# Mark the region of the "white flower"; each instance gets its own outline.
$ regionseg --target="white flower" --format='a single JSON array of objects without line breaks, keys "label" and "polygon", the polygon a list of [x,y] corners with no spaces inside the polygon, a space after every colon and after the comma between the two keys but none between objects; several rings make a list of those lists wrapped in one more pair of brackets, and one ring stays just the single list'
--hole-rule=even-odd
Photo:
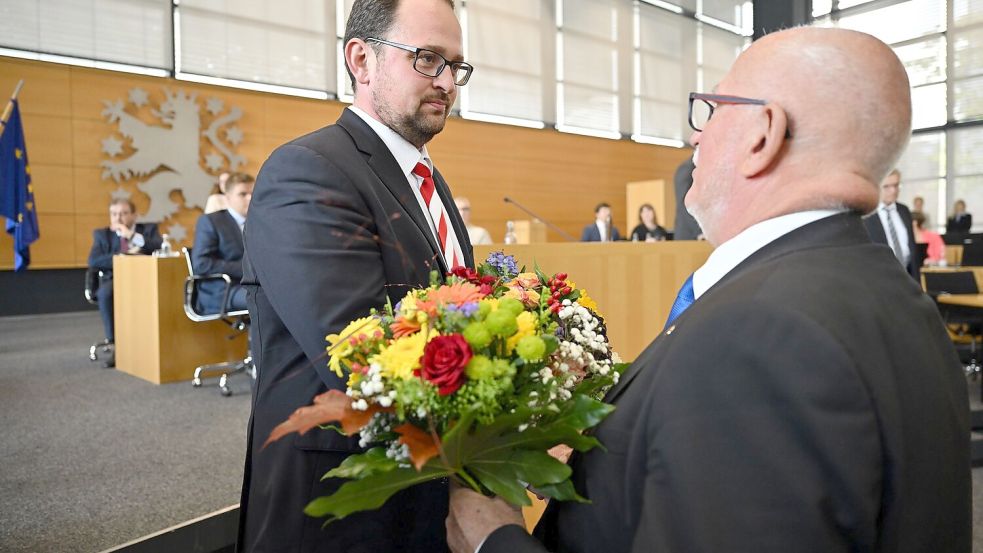
[{"label": "white flower", "polygon": [[386,396],[381,396],[383,397],[378,398],[377,402],[381,407],[386,408],[390,407],[392,403],[392,399],[390,397]]},{"label": "white flower", "polygon": [[356,410],[364,411],[368,409],[368,404],[365,399],[359,399],[352,404],[352,408]]}]

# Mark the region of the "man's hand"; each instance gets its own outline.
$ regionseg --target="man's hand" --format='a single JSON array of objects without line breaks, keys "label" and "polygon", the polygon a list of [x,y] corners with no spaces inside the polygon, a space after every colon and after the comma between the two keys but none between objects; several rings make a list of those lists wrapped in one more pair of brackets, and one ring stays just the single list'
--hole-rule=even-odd
[{"label": "man's hand", "polygon": [[449,514],[446,523],[448,544],[454,553],[474,553],[475,549],[495,530],[502,526],[512,524],[525,525],[520,509],[509,504],[498,498],[489,498],[453,483],[451,484]]},{"label": "man's hand", "polygon": [[120,236],[129,240],[132,238],[135,233],[135,227],[131,229],[127,227],[121,223],[112,223],[110,227],[112,231],[116,233]]}]

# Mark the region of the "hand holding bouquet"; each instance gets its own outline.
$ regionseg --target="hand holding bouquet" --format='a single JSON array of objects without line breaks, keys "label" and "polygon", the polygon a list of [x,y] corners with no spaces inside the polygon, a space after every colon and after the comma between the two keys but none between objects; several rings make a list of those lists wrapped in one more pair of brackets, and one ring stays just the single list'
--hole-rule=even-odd
[{"label": "hand holding bouquet", "polygon": [[394,492],[429,480],[452,477],[480,492],[494,494],[517,506],[530,504],[525,489],[533,486],[539,494],[560,500],[583,501],[568,480],[572,469],[546,452],[562,444],[582,452],[601,444],[585,433],[614,409],[599,400],[624,368],[609,347],[604,324],[593,301],[561,273],[548,277],[541,272],[520,272],[514,258],[496,251],[476,270],[456,267],[444,283],[409,292],[400,302],[351,323],[339,334],[328,336],[329,368],[348,379],[346,392],[335,390],[317,396],[313,405],[299,409],[272,432],[267,443],[294,431],[302,433],[322,424],[337,423],[346,435],[359,434],[364,453],[353,455],[324,476],[351,479],[331,495],[313,500],[304,512],[333,520],[358,511],[380,508]]}]

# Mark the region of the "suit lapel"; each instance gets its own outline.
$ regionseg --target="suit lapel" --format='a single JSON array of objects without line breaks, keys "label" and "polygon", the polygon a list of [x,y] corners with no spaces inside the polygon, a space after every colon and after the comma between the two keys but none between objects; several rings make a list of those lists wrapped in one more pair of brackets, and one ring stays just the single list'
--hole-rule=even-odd
[{"label": "suit lapel", "polygon": [[448,270],[441,251],[428,222],[395,159],[380,137],[357,115],[345,108],[337,123],[349,133],[358,149],[368,156],[367,163],[378,178],[386,187],[410,219],[414,222],[429,244],[434,255],[441,267],[442,272],[446,274]]}]

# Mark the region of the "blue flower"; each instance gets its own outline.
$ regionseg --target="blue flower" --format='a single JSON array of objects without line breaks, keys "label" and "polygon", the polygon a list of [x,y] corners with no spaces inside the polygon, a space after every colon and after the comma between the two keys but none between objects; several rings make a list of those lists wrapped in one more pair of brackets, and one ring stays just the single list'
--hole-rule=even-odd
[{"label": "blue flower", "polygon": [[501,251],[490,253],[485,263],[493,267],[502,277],[511,278],[518,274],[518,268],[516,260],[513,256],[505,254]]}]

